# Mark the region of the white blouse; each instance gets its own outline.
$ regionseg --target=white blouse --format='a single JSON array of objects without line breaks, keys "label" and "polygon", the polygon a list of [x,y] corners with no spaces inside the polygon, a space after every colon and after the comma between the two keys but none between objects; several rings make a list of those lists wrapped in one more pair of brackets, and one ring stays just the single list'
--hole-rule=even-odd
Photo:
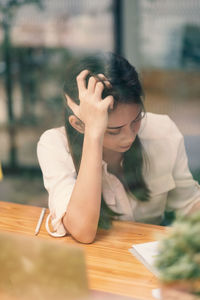
[{"label": "white blouse", "polygon": [[[188,167],[187,157],[185,151],[184,140],[182,135],[172,120],[166,115],[160,115],[151,113],[147,113],[143,120],[138,134],[148,159],[147,167],[143,169],[144,178],[151,192],[150,199],[148,202],[142,202],[138,200],[131,194],[126,192],[123,185],[117,177],[107,171],[107,162],[102,161],[102,190],[103,196],[108,206],[113,210],[119,213],[124,214],[118,219],[156,224],[160,224],[163,218],[165,210],[170,211],[174,210],[183,214],[187,214],[193,206],[200,201],[200,187],[198,183],[194,181]],[[58,237],[66,235],[66,231],[63,225],[62,220],[67,208],[76,180],[76,173],[70,153],[64,127],[60,127],[45,131],[40,138],[37,147],[37,153],[39,162],[43,175],[44,185],[49,195],[49,205],[50,213],[47,219],[46,228],[50,235]],[[49,229],[49,221],[51,221],[51,226],[53,230]]]}]

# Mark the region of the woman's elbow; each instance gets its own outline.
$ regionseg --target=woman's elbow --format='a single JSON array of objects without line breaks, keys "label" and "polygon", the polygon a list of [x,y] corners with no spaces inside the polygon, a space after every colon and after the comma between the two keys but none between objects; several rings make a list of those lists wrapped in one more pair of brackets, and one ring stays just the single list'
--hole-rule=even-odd
[{"label": "woman's elbow", "polygon": [[95,238],[95,236],[89,237],[91,236],[85,236],[81,235],[79,236],[72,236],[79,242],[85,244],[90,244],[94,242]]},{"label": "woman's elbow", "polygon": [[74,239],[81,243],[88,244],[93,243],[95,239],[96,235],[96,228],[95,230],[90,228],[89,226],[89,228],[85,226],[81,226],[76,224],[70,224],[66,218],[63,218],[63,224],[65,228]]},{"label": "woman's elbow", "polygon": [[94,233],[90,233],[89,231],[78,230],[74,231],[76,230],[71,230],[70,233],[73,238],[77,241],[84,244],[90,244],[94,242],[96,235],[96,231],[94,235]]}]

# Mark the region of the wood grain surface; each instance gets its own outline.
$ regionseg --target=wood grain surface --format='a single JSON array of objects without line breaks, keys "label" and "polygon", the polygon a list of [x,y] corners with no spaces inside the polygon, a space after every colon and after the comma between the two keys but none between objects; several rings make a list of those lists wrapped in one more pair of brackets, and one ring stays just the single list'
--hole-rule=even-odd
[{"label": "wood grain surface", "polygon": [[[61,238],[55,238],[60,240],[64,243],[75,244],[82,248],[85,254],[86,260],[88,280],[90,289],[132,297],[140,299],[154,299],[152,296],[152,289],[157,288],[159,284],[155,276],[142,265],[128,250],[133,244],[154,241],[166,231],[165,227],[131,222],[115,221],[111,230],[99,230],[95,242],[87,245],[79,243],[69,236]],[[42,208],[40,207],[29,206],[0,201],[0,230],[3,231],[20,233],[26,235],[33,236]],[[48,235],[44,226],[48,211],[47,211],[39,233],[35,238],[51,239],[55,239]]]}]

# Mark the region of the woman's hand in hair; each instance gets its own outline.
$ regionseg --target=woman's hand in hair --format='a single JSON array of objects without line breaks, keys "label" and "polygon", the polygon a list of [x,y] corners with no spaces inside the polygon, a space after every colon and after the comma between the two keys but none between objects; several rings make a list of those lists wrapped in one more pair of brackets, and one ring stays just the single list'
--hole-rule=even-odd
[{"label": "woman's hand in hair", "polygon": [[112,96],[108,96],[102,100],[102,94],[104,87],[103,83],[93,76],[89,77],[88,84],[86,87],[86,78],[90,72],[87,70],[83,70],[77,77],[77,82],[79,94],[80,105],[78,105],[74,102],[66,95],[67,99],[67,103],[77,117],[83,122],[85,126],[85,130],[91,133],[96,136],[102,135],[103,136],[107,126],[108,118],[108,108],[113,109],[113,105],[114,101]]}]

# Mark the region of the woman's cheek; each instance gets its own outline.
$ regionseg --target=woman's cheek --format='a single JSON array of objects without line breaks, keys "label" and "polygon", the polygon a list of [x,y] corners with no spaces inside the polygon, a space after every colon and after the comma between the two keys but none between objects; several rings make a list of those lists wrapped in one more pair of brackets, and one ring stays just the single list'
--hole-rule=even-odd
[{"label": "woman's cheek", "polygon": [[110,135],[107,133],[105,133],[104,137],[104,141],[103,143],[104,147],[109,147],[109,148],[114,146],[116,144],[117,138],[119,136],[115,135]]},{"label": "woman's cheek", "polygon": [[141,125],[141,121],[140,121],[136,123],[134,127],[134,130],[136,134],[137,134],[139,130]]}]

